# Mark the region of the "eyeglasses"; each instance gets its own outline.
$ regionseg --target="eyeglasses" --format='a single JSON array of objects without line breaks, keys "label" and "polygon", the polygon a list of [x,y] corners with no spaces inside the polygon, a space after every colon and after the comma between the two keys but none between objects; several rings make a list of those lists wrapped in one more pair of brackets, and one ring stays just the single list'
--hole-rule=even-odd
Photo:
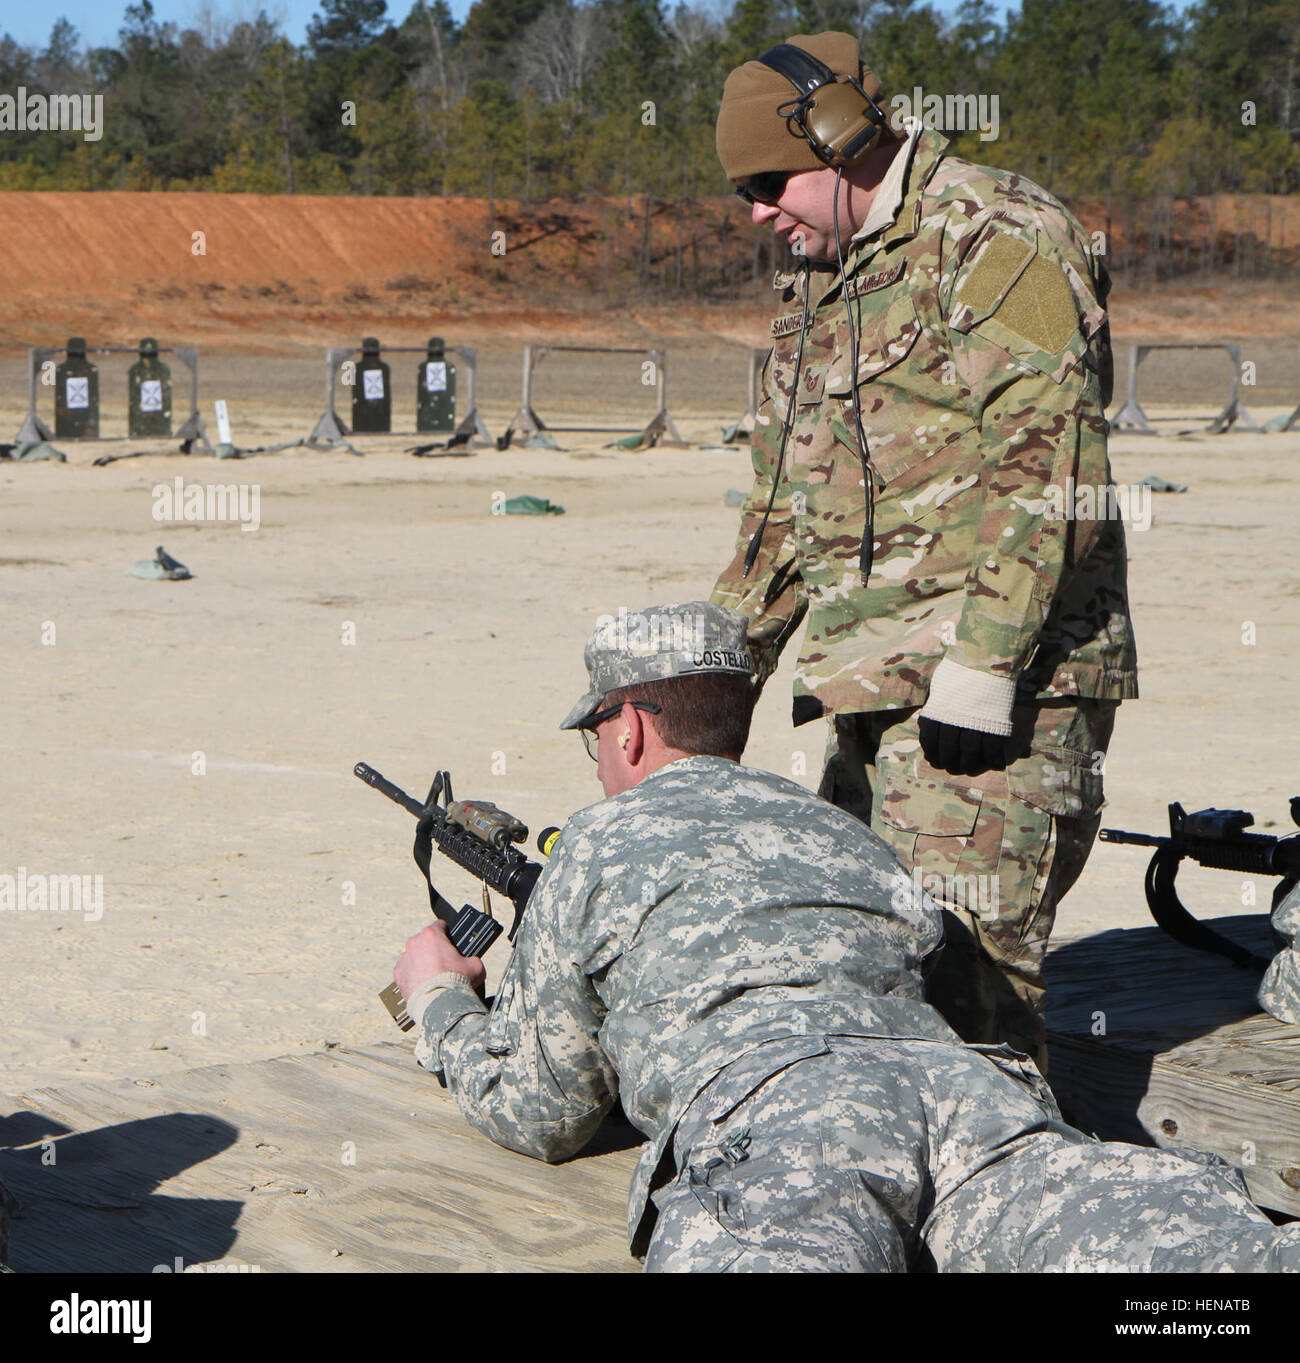
[{"label": "eyeglasses", "polygon": [[745,186],[735,188],[734,193],[750,204],[762,204],[766,206],[775,206],[785,191],[787,183],[793,172],[789,171],[758,172],[750,176]]},{"label": "eyeglasses", "polygon": [[637,701],[622,702],[593,714],[584,726],[579,729],[588,756],[594,761],[598,761],[598,750],[592,740],[598,741],[598,736],[595,732],[596,727],[600,724],[620,713],[625,703],[629,703],[635,708],[651,714],[660,714],[662,708],[656,704]]}]

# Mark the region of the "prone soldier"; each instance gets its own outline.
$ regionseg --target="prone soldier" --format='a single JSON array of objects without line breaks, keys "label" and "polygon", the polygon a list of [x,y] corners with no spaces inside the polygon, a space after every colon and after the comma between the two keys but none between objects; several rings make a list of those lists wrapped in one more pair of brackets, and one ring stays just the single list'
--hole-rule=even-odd
[{"label": "prone soldier", "polygon": [[579,1152],[620,1097],[628,1119],[649,1138],[628,1195],[628,1242],[648,1270],[1031,1271],[1300,1270],[1300,1227],[1276,1228],[1250,1202],[1239,1173],[1214,1156],[1099,1142],[1064,1124],[1040,1073],[1008,1047],[965,1046],[923,997],[922,965],[942,941],[938,908],[913,888],[893,851],[856,818],[785,778],[740,765],[754,703],[744,616],[696,601],[603,620],[585,647],[590,684],[561,726],[581,732],[607,797],[569,819],[529,900],[511,960],[490,1009],[479,996],[483,963],[457,953],[439,921],[409,939],[394,974],[419,1030],[416,1059],[444,1078],[469,1122],[503,1146],[551,1162]]}]

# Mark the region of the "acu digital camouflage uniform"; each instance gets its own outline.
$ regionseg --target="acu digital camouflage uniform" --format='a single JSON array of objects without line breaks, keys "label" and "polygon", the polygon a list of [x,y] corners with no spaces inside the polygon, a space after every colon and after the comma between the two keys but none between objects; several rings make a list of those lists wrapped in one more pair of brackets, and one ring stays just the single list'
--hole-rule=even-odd
[{"label": "acu digital camouflage uniform", "polygon": [[1260,985],[1258,1000],[1262,1008],[1281,1021],[1300,1024],[1300,882],[1281,897],[1271,917],[1272,927],[1284,943],[1271,962]]},{"label": "acu digital camouflage uniform", "polygon": [[568,823],[532,896],[509,966],[490,1012],[460,974],[437,975],[413,992],[411,1007],[422,1019],[416,1058],[445,1077],[468,1120],[501,1145],[546,1160],[559,1161],[581,1150],[619,1095],[628,1119],[650,1138],[630,1186],[629,1241],[649,1270],[803,1268],[863,1270],[1300,1267],[1300,1230],[1277,1230],[1248,1202],[1235,1171],[1192,1155],[1097,1144],[1064,1124],[1033,1068],[1006,1050],[986,1055],[962,1046],[922,996],[920,963],[941,938],[937,910],[910,886],[889,850],[856,820],[785,779],[712,756],[673,761],[625,792],[581,811]]},{"label": "acu digital camouflage uniform", "polygon": [[[1108,279],[1083,230],[1055,200],[1025,178],[945,156],[943,138],[915,127],[890,164],[867,219],[844,251],[848,291],[859,338],[857,382],[875,482],[874,563],[865,587],[857,565],[866,504],[852,409],[849,339],[838,269],[824,266],[776,277],[781,299],[753,441],[754,487],[743,511],[736,555],[711,597],[746,614],[761,682],[806,614],[807,626],[794,680],[794,723],[825,715],[834,718],[822,794],[862,817],[920,872],[997,877],[999,909],[985,916],[947,899],[950,945],[933,997],[964,1037],[1041,1052],[1042,960],[1057,901],[1080,872],[1099,825],[1103,761],[1118,700],[1137,695],[1135,652],[1127,610],[1125,539],[1120,521],[1048,518],[1048,491],[1110,483],[1104,414],[1112,379],[1105,309]],[[927,718],[1012,735],[1014,759],[1006,770],[960,777],[929,767],[920,751],[916,716],[924,703]],[[792,422],[774,505],[754,568],[743,576],[745,553],[770,501],[786,417]],[[998,720],[971,718],[962,698],[974,695]],[[795,374],[805,297],[810,314],[796,391]]]}]

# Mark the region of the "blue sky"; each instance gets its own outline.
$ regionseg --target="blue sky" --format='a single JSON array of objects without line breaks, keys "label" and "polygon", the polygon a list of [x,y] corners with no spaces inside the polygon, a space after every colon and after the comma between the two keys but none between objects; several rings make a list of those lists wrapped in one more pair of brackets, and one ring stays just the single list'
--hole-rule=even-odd
[{"label": "blue sky", "polygon": [[[48,5],[25,5],[0,19],[0,29],[23,45],[44,47],[53,24],[58,17],[67,17],[79,30],[83,45],[104,46],[113,44],[128,0],[54,0]],[[256,14],[263,7],[295,43],[304,42],[308,21],[319,9],[319,0],[266,0],[263,5],[254,0],[153,0],[155,13],[160,20],[174,22],[183,27],[204,27],[202,15],[210,14],[218,29]],[[388,16],[399,19],[407,14],[414,0],[388,0]],[[462,20],[472,0],[449,0],[453,14]],[[994,8],[1001,13],[1016,6],[1006,0],[993,0]],[[941,11],[956,8],[956,4],[935,0]],[[1191,0],[1175,0],[1175,8],[1184,9]]]}]

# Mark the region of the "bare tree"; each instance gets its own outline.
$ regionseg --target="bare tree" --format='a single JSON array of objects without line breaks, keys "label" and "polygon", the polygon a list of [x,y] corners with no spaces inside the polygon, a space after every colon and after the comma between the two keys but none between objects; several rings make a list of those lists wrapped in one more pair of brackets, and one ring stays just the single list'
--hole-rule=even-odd
[{"label": "bare tree", "polygon": [[421,8],[426,18],[431,39],[432,56],[431,71],[432,78],[431,85],[438,93],[441,109],[444,114],[448,111],[449,105],[448,101],[447,72],[443,42],[438,24],[427,0],[421,0]]},{"label": "bare tree", "polygon": [[441,20],[447,12],[445,6],[439,6],[443,14],[435,14],[428,0],[419,0],[427,22],[430,38],[430,57],[419,65],[409,78],[416,105],[425,115],[425,150],[437,153],[439,192],[445,188],[445,170],[449,146],[450,112],[465,94],[468,87],[468,74],[463,62],[449,61]]},{"label": "bare tree", "polygon": [[717,86],[716,73],[695,59],[709,43],[724,40],[726,32],[725,18],[730,6],[724,8],[722,0],[704,0],[692,5],[678,3],[668,18],[666,26],[676,45],[682,94],[687,101],[693,99],[701,89],[702,78],[711,88]]},{"label": "bare tree", "polygon": [[574,3],[570,0],[556,0],[524,31],[520,41],[520,69],[525,81],[548,104],[568,100],[579,113],[582,106],[582,88],[615,42],[607,22],[603,21],[595,5]]},{"label": "bare tree", "polygon": [[725,33],[725,17],[730,8],[721,4],[719,0],[705,0],[705,3],[690,4],[682,3],[677,4],[668,19],[667,26],[677,42],[682,57],[689,60],[708,40],[721,38]]}]

